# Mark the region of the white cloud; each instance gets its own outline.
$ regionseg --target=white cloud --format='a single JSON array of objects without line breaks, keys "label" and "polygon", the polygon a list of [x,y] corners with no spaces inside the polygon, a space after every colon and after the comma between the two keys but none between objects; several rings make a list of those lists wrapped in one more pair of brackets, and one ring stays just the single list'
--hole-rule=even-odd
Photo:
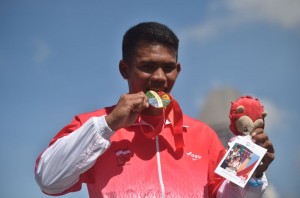
[{"label": "white cloud", "polygon": [[50,51],[50,49],[49,45],[44,41],[40,39],[36,39],[33,44],[34,44],[35,49],[33,57],[34,62],[38,64],[43,64],[48,57],[49,57],[51,49]]},{"label": "white cloud", "polygon": [[279,193],[275,187],[274,185],[270,184],[269,185],[267,189],[266,188],[266,193],[264,197],[271,198],[278,198],[280,197]]},{"label": "white cloud", "polygon": [[283,28],[294,29],[300,29],[300,1],[298,0],[225,0],[221,2],[210,2],[208,11],[209,9],[208,17],[205,22],[199,25],[194,27],[188,28],[181,33],[183,38],[191,38],[200,41],[206,40],[215,36],[220,33],[230,29],[230,28],[237,27],[241,25],[256,22],[262,22],[276,24]]},{"label": "white cloud", "polygon": [[300,26],[300,14],[299,10],[300,6],[300,0],[229,0],[225,1],[228,8],[232,11],[235,16],[243,16],[247,19],[252,20],[257,20],[275,23],[287,28],[295,28]]},{"label": "white cloud", "polygon": [[291,117],[291,112],[288,113],[288,111],[281,108],[269,100],[264,98],[260,98],[259,100],[264,107],[264,109],[267,113],[267,117],[265,118],[266,124],[266,128],[268,133],[272,132],[273,131],[277,131],[283,129],[288,129],[289,127],[289,121]]},{"label": "white cloud", "polygon": [[293,153],[295,154],[290,156],[293,163],[295,167],[299,167],[300,161],[300,152],[295,150],[290,146],[286,146],[279,144],[279,142],[283,143],[289,142],[289,144],[297,144],[297,140],[299,139],[299,132],[294,128],[297,128],[297,124],[300,118],[298,112],[295,112],[296,106],[295,109],[286,109],[281,106],[275,105],[272,101],[263,99],[261,102],[264,106],[268,114],[265,120],[266,124],[265,131],[269,134],[273,134],[268,136],[272,136],[271,141],[275,143],[276,141],[275,150],[279,149],[281,150],[277,155],[280,161],[288,156],[283,155],[281,154],[288,153]]}]

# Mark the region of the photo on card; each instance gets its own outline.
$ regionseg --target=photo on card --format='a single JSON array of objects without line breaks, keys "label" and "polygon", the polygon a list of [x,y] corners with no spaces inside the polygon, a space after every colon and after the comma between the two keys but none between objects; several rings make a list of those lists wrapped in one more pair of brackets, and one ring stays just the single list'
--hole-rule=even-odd
[{"label": "photo on card", "polygon": [[262,159],[266,152],[266,149],[252,142],[251,139],[243,136],[237,136],[233,142],[232,141],[230,147],[221,161],[217,167],[215,171],[218,174],[234,183],[242,187],[246,185],[248,181],[251,177],[256,168],[261,162]]}]

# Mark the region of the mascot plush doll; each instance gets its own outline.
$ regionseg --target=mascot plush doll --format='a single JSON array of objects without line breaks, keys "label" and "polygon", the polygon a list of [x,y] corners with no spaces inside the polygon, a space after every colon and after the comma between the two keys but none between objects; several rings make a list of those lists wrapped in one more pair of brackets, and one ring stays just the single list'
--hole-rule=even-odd
[{"label": "mascot plush doll", "polygon": [[[235,136],[230,140],[229,145],[230,145],[232,141],[240,136],[243,136],[250,139],[251,137],[251,133],[257,128],[265,128],[265,122],[264,118],[265,118],[267,114],[264,110],[263,106],[258,99],[256,99],[250,96],[243,96],[239,98],[234,102],[231,102],[231,107],[229,115],[230,123],[229,127],[232,132]],[[237,171],[237,175],[247,177],[248,171],[247,169],[251,169],[251,167],[245,168],[246,165],[249,161],[250,158],[243,162],[243,163]],[[249,180],[249,184],[253,186],[258,186],[263,183],[258,179],[253,178]]]},{"label": "mascot plush doll", "polygon": [[229,116],[230,120],[230,125],[229,127],[233,134],[236,135],[244,136],[249,135],[257,128],[264,128],[265,124],[264,119],[265,118],[267,114],[264,110],[264,108],[261,104],[259,100],[254,98],[250,96],[242,96],[236,101],[231,103],[231,107]]}]

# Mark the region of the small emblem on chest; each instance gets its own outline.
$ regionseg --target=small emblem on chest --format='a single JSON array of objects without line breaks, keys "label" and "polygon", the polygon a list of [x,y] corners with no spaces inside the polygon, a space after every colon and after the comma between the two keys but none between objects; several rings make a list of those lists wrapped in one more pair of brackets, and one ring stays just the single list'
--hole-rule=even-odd
[{"label": "small emblem on chest", "polygon": [[120,150],[116,150],[115,152],[117,163],[118,166],[122,166],[126,164],[129,164],[127,163],[130,159],[131,155],[131,151],[128,149],[118,149]]},{"label": "small emblem on chest", "polygon": [[189,153],[185,153],[193,159],[193,161],[198,160],[202,158],[200,155],[192,153],[193,152],[187,152]]}]

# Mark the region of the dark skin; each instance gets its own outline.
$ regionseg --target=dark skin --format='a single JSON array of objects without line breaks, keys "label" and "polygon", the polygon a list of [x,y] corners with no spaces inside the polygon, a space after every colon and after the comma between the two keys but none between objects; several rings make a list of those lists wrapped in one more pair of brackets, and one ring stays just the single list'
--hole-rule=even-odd
[{"label": "dark skin", "polygon": [[256,168],[255,172],[255,176],[258,178],[262,176],[264,171],[265,172],[268,168],[269,166],[275,158],[275,154],[274,150],[273,145],[269,139],[267,134],[263,131],[265,130],[261,128],[256,128],[251,135],[252,137],[252,141],[257,144],[267,149],[267,153],[265,155],[262,160],[263,163]]},{"label": "dark skin", "polygon": [[[135,122],[139,115],[160,115],[163,111],[157,108],[151,107],[148,102],[148,99],[145,94],[148,90],[163,91],[167,93],[170,93],[181,70],[181,67],[177,60],[176,54],[164,46],[159,44],[151,45],[143,45],[141,44],[137,50],[135,55],[129,63],[121,60],[119,64],[119,69],[122,77],[128,81],[129,93],[122,95],[112,112],[106,116],[106,120],[109,127],[115,131],[121,128],[127,127],[131,125]],[[255,176],[259,178],[267,170],[269,166],[275,158],[273,146],[267,135],[262,128],[258,128],[251,134],[253,142],[267,149],[267,153],[262,160],[263,164],[258,166],[255,172]]]}]

